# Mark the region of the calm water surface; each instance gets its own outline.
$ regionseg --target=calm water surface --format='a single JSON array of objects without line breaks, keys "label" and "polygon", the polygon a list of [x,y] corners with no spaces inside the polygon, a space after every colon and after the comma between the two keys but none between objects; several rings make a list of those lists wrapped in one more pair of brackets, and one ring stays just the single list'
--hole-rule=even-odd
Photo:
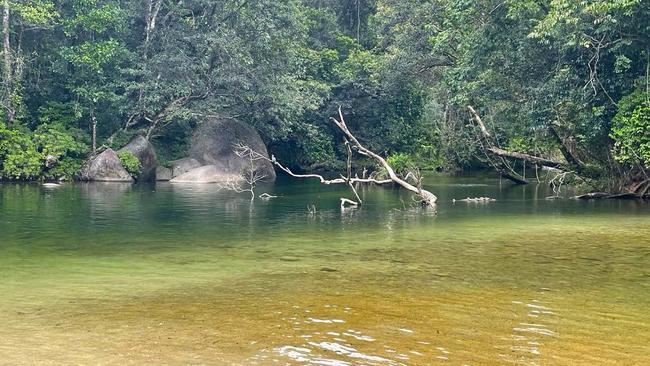
[{"label": "calm water surface", "polygon": [[[0,184],[0,365],[411,365],[650,365],[650,204],[631,201],[580,202],[571,200],[545,200],[551,194],[545,186],[516,187],[491,179],[429,177],[427,187],[441,198],[437,214],[410,207],[410,197],[397,189],[367,188],[361,192],[367,204],[360,209],[341,212],[337,199],[349,193],[314,183],[280,180],[275,186],[259,188],[280,196],[272,201],[250,203],[246,196],[217,190],[214,185],[179,185],[135,186],[116,184],[72,184],[51,190],[36,184]],[[499,200],[488,204],[451,203],[452,198],[489,195]],[[310,205],[317,207],[315,215],[307,212]]]}]

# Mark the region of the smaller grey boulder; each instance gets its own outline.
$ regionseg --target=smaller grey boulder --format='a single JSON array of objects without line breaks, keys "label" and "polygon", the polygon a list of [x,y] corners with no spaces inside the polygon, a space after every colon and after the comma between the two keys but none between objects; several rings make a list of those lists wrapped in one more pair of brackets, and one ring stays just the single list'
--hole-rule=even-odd
[{"label": "smaller grey boulder", "polygon": [[184,158],[176,160],[170,162],[171,174],[172,178],[177,177],[191,170],[203,166],[196,159],[190,158]]},{"label": "smaller grey boulder", "polygon": [[171,169],[162,166],[158,166],[156,169],[156,180],[159,181],[168,181],[172,179],[172,173]]},{"label": "smaller grey boulder", "polygon": [[130,151],[140,162],[143,169],[137,178],[140,181],[152,181],[156,179],[157,157],[154,148],[148,140],[142,136],[136,136],[125,146],[118,151]]},{"label": "smaller grey boulder", "polygon": [[229,173],[214,165],[206,165],[191,170],[174,178],[169,182],[174,183],[213,183],[234,182],[238,182],[242,180],[241,175]]},{"label": "smaller grey boulder", "polygon": [[80,180],[89,181],[124,182],[132,182],[133,179],[123,166],[116,152],[109,148],[98,155],[91,158],[82,169],[79,176]]}]

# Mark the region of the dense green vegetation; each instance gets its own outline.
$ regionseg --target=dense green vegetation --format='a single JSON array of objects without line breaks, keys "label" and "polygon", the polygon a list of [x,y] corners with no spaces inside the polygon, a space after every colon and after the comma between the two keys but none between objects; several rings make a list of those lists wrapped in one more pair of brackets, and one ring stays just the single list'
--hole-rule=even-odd
[{"label": "dense green vegetation", "polygon": [[102,146],[122,147],[134,134],[143,134],[155,144],[162,161],[182,156],[192,129],[209,115],[234,116],[257,127],[273,153],[286,163],[299,168],[331,167],[344,152],[328,120],[341,105],[352,130],[371,148],[401,164],[452,169],[487,164],[481,140],[466,111],[470,104],[480,113],[501,148],[561,161],[592,187],[618,192],[644,184],[650,161],[650,7],[646,0],[483,0],[473,1],[451,0],[193,0],[181,2],[160,0],[3,0],[3,86],[0,131],[0,168],[4,179],[25,179],[71,177],[87,154]]}]

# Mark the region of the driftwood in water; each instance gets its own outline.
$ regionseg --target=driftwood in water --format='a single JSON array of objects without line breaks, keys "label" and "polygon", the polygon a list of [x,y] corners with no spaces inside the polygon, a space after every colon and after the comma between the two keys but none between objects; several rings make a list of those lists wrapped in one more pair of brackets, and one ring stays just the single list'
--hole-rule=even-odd
[{"label": "driftwood in water", "polygon": [[488,149],[492,148],[496,141],[490,133],[482,119],[472,106],[467,106],[468,110],[473,120],[480,129],[482,135],[481,142],[489,145],[483,148],[483,150],[488,162],[499,174],[501,176],[517,184],[528,184],[529,182],[523,177],[514,171],[509,165],[503,156],[497,156],[495,160]]},{"label": "driftwood in water", "polygon": [[452,203],[459,202],[469,202],[482,203],[493,202],[497,200],[489,197],[478,197],[472,198],[468,197],[464,199],[455,200],[457,199],[452,199]]},{"label": "driftwood in water", "polygon": [[277,198],[277,196],[268,194],[269,193],[264,193],[258,196],[258,197],[263,200],[269,200],[273,198]]},{"label": "driftwood in water", "polygon": [[[562,137],[559,131],[560,126],[554,122],[548,126],[550,134],[556,141],[565,161],[557,161],[524,153],[507,151],[498,147],[498,141],[488,130],[480,116],[472,106],[467,106],[472,121],[480,128],[482,149],[489,163],[504,177],[518,184],[524,184],[528,183],[525,178],[516,173],[509,165],[508,159],[513,159],[552,171],[555,176],[551,181],[557,196],[566,176],[570,174],[574,178],[580,179],[586,183],[593,183],[602,178],[602,173],[590,166],[581,159],[580,154],[576,147],[575,139],[570,136]],[[620,175],[620,178],[610,179],[611,183],[609,189],[617,194],[596,192],[574,197],[578,199],[599,199],[603,198],[620,199],[629,199],[650,198],[650,175],[645,167],[638,167]],[[623,170],[619,169],[619,174]]]},{"label": "driftwood in water", "polygon": [[355,207],[359,205],[358,202],[356,202],[352,200],[344,198],[340,198],[340,205],[341,209],[344,209],[349,206]]},{"label": "driftwood in water", "polygon": [[[253,154],[249,152],[250,150],[239,150],[235,149],[235,154],[242,158],[245,158],[249,160],[248,166],[242,174],[218,183],[220,189],[223,189],[233,191],[237,193],[249,192],[251,203],[255,198],[255,188],[258,182],[265,180],[266,174],[256,168],[255,162],[258,160],[257,156],[262,154]],[[267,192],[259,196],[260,199],[268,199],[276,197],[268,194]]]}]

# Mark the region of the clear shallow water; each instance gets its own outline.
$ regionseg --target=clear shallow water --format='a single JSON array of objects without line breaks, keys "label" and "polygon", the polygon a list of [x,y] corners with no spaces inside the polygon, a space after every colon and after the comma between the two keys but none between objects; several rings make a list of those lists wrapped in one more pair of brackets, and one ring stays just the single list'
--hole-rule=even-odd
[{"label": "clear shallow water", "polygon": [[[342,213],[337,200],[348,192],[317,184],[282,180],[274,186],[258,189],[281,196],[275,200],[250,203],[246,196],[217,191],[214,185],[183,186],[164,184],[155,187],[114,184],[79,184],[50,189],[37,185],[0,184],[0,365],[141,364],[278,365],[650,365],[650,205],[632,201],[602,201],[544,200],[551,194],[545,186],[514,187],[498,181],[475,178],[429,177],[427,187],[441,198],[437,214],[410,208],[409,196],[396,189],[364,188],[365,207]],[[488,204],[450,202],[468,196],[490,196],[499,200]],[[310,215],[306,206],[314,204],[317,214]]]}]

